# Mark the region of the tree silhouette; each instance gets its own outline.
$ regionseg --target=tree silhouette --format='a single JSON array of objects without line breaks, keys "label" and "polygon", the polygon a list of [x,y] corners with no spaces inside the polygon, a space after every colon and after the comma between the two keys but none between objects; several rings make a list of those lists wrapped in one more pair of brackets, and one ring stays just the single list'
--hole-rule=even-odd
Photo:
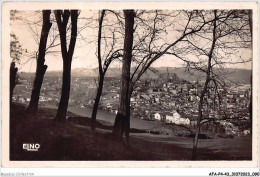
[{"label": "tree silhouette", "polygon": [[[229,73],[224,70],[227,64],[232,64],[245,63],[251,61],[251,59],[244,59],[239,52],[240,49],[246,49],[250,47],[251,39],[248,35],[249,31],[249,26],[247,13],[245,11],[233,10],[211,10],[209,11],[197,11],[204,19],[208,19],[212,22],[205,25],[200,32],[198,32],[182,41],[182,45],[176,48],[174,55],[185,62],[187,65],[187,70],[194,74],[197,72],[205,79],[202,90],[199,94],[197,125],[193,145],[192,160],[196,160],[196,154],[199,135],[202,123],[216,120],[216,118],[204,118],[208,111],[218,109],[219,114],[225,111],[221,109],[222,97],[219,91],[220,88],[225,88],[227,84],[226,81],[226,77]],[[212,97],[214,104],[210,106],[207,101],[208,97]],[[206,105],[206,110],[202,107]]]},{"label": "tree silhouette", "polygon": [[[104,80],[105,78],[106,73],[111,63],[115,60],[122,56],[121,52],[123,50],[120,45],[119,38],[117,33],[116,30],[119,30],[114,26],[108,28],[110,29],[107,29],[108,27],[103,30],[104,27],[107,27],[103,25],[104,17],[108,15],[111,11],[102,10],[100,14],[98,30],[98,34],[97,53],[98,64],[99,74],[97,91],[91,117],[91,127],[94,132],[95,128],[96,118],[97,115],[98,107],[102,93]],[[111,17],[109,21],[108,20],[109,26],[111,23]],[[102,42],[103,40],[103,44],[102,46]],[[104,51],[100,50],[103,49]],[[101,53],[102,51],[103,55]]]},{"label": "tree silhouette", "polygon": [[26,50],[22,48],[22,47],[17,36],[13,33],[10,34],[11,39],[10,44],[10,56],[12,60],[11,62],[10,69],[10,104],[12,103],[12,99],[13,91],[15,87],[19,82],[19,78],[17,74],[18,70],[18,69],[15,65],[17,64],[15,63],[20,63],[20,60],[23,53],[27,51]]},{"label": "tree silhouette", "polygon": [[[63,62],[63,68],[62,85],[62,89],[60,101],[55,119],[56,120],[62,122],[66,121],[66,116],[68,105],[70,92],[71,76],[71,64],[74,51],[77,37],[77,22],[79,13],[78,10],[55,10],[54,12],[58,27],[60,36],[60,40],[61,50]],[[67,35],[66,37],[67,31],[67,26],[69,18],[71,18],[71,31],[70,40],[68,48],[67,47]]]},{"label": "tree silhouette", "polygon": [[[180,43],[188,37],[202,30],[204,26],[213,22],[212,19],[205,19],[197,13],[190,11],[181,11],[182,13],[178,11],[177,15],[164,13],[161,11],[154,10],[156,11],[139,11],[138,13],[132,12],[136,14],[135,20],[136,24],[133,31],[134,32],[133,37],[134,43],[132,47],[132,54],[131,58],[132,64],[136,64],[133,69],[130,73],[126,73],[122,72],[122,82],[120,98],[120,104],[117,116],[116,117],[114,125],[113,133],[120,138],[122,138],[124,132],[127,143],[128,142],[130,122],[130,99],[133,92],[135,88],[136,84],[146,72],[148,69],[158,74],[156,70],[151,67],[154,62],[161,58],[165,55],[172,55],[176,56],[175,49]],[[176,31],[180,34],[174,39],[170,41],[172,42],[166,41],[167,36],[161,34],[163,33],[167,34],[166,29],[175,25],[171,20],[180,15],[181,17],[186,16],[184,25],[181,25]],[[130,71],[131,62],[127,61],[127,66],[123,66],[123,71],[128,71],[128,66],[130,63],[129,69]],[[121,107],[121,102],[123,102],[124,107]],[[148,19],[146,20],[143,19],[148,17]],[[126,41],[131,42],[131,39]],[[128,79],[128,74],[130,75]],[[169,21],[167,20],[172,19]]]},{"label": "tree silhouette", "polygon": [[31,99],[29,104],[28,111],[32,114],[37,114],[38,105],[40,92],[43,80],[44,75],[47,69],[47,65],[44,64],[45,62],[46,46],[49,32],[52,25],[52,24],[50,21],[50,17],[51,11],[49,10],[43,10],[42,13],[43,21],[42,25],[42,29],[40,38],[40,42],[38,51],[37,62],[36,73],[35,77],[32,91],[31,95]]},{"label": "tree silhouette", "polygon": [[130,96],[129,92],[130,76],[130,72],[132,57],[133,38],[134,28],[134,22],[135,14],[134,10],[124,10],[125,22],[125,31],[124,46],[122,66],[121,86],[120,95],[120,103],[118,113],[116,117],[113,129],[113,134],[120,139],[124,137],[125,137],[126,142],[127,144],[129,140],[130,120]]}]

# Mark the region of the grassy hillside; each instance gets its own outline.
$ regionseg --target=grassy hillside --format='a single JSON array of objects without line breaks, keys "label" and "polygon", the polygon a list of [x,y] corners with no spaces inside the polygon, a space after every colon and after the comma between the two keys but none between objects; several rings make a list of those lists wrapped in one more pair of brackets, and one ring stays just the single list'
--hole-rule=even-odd
[{"label": "grassy hillside", "polygon": [[[179,136],[154,134],[150,133],[141,133],[132,129],[130,136],[130,145],[128,146],[114,138],[111,133],[111,127],[104,122],[99,121],[97,130],[94,134],[89,127],[90,120],[86,117],[82,117],[72,113],[67,114],[70,118],[63,124],[57,123],[52,120],[55,116],[56,110],[47,108],[40,108],[38,114],[38,118],[28,115],[25,111],[24,105],[12,105],[10,112],[10,160],[16,160],[20,161],[27,160],[56,160],[60,161],[73,160],[157,160],[190,160],[192,149],[192,138]],[[197,160],[252,160],[252,139],[250,135],[243,137],[236,137],[233,139],[226,138],[206,139],[199,139]],[[41,146],[39,151],[27,151],[23,149],[23,143],[39,143]]]}]

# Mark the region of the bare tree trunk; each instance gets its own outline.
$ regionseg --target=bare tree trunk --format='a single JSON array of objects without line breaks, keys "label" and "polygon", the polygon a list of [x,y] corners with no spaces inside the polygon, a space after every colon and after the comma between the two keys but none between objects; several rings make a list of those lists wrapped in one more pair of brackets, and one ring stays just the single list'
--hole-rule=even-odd
[{"label": "bare tree trunk", "polygon": [[134,24],[134,19],[135,15],[134,10],[124,10],[125,20],[125,30],[124,49],[122,69],[121,91],[120,99],[120,103],[118,113],[116,117],[113,129],[113,134],[120,139],[123,138],[123,133],[125,133],[126,143],[128,143],[129,132],[130,122],[130,96],[129,91],[130,75],[130,71],[132,55],[133,36],[134,30],[133,28]]},{"label": "bare tree trunk", "polygon": [[47,65],[44,64],[45,60],[46,47],[49,31],[52,25],[52,24],[50,21],[50,15],[51,11],[49,10],[44,10],[42,11],[43,17],[43,23],[42,28],[40,41],[39,48],[39,52],[37,60],[36,76],[35,77],[32,91],[31,95],[31,99],[29,104],[28,111],[32,114],[37,114],[38,105],[40,92],[43,81],[44,75],[47,69]]},{"label": "bare tree trunk", "polygon": [[96,125],[96,117],[99,104],[100,99],[102,94],[103,86],[103,84],[105,73],[103,70],[102,64],[101,53],[101,43],[102,29],[102,25],[105,14],[105,10],[103,10],[102,9],[101,14],[99,21],[98,39],[98,56],[99,72],[99,84],[95,100],[94,106],[92,111],[91,122],[91,127],[92,131],[95,131]]},{"label": "bare tree trunk", "polygon": [[57,113],[56,117],[57,121],[64,122],[66,120],[66,116],[69,100],[70,93],[71,75],[71,61],[64,60],[63,65],[63,73],[62,88],[61,97]]},{"label": "bare tree trunk", "polygon": [[103,65],[102,62],[101,47],[102,39],[101,41],[102,37],[103,19],[104,19],[106,10],[102,10],[100,14],[99,22],[98,39],[98,43],[97,56],[99,67],[98,66],[99,72],[99,81],[95,101],[92,112],[91,121],[91,127],[92,131],[95,131],[96,125],[96,118],[99,104],[102,93],[104,80],[105,75],[107,70],[109,66],[113,60],[120,57],[119,50],[112,52],[114,48],[114,43],[115,45],[116,41],[114,33],[113,34],[113,44],[109,44],[107,45],[111,45],[111,49],[109,53],[105,58],[103,55]]},{"label": "bare tree trunk", "polygon": [[126,118],[126,127],[125,134],[126,144],[129,144],[129,140],[130,126],[130,101],[131,95],[129,92],[128,96],[127,100],[128,98],[126,105],[127,103]]},{"label": "bare tree trunk", "polygon": [[207,90],[207,87],[209,82],[209,78],[208,76],[205,82],[203,90],[200,96],[200,100],[198,110],[199,108],[199,113],[197,121],[197,125],[195,135],[193,142],[192,158],[192,160],[196,160],[196,155],[198,140],[199,135],[200,131],[200,127],[202,116],[203,101],[205,94]]},{"label": "bare tree trunk", "polygon": [[204,84],[204,87],[200,96],[200,100],[198,110],[199,108],[199,114],[197,120],[197,126],[195,135],[193,143],[192,158],[192,160],[196,160],[196,156],[198,140],[199,135],[200,131],[200,126],[202,118],[202,112],[204,100],[203,100],[208,88],[208,84],[209,84],[211,78],[210,77],[212,71],[212,67],[211,63],[215,46],[216,42],[216,29],[217,27],[216,22],[217,10],[214,10],[214,19],[215,19],[213,23],[213,30],[212,34],[213,34],[212,40],[212,44],[208,55],[208,62],[206,76],[206,80]]},{"label": "bare tree trunk", "polygon": [[250,99],[249,108],[249,112],[250,116],[249,114],[250,122],[250,127],[251,129],[250,134],[252,134],[253,122],[253,121],[252,117],[253,119],[252,114],[252,92],[253,94],[252,89],[253,89],[252,84],[252,73],[250,78],[251,82],[250,81],[251,88],[251,92]]},{"label": "bare tree trunk", "polygon": [[100,75],[99,81],[99,85],[98,87],[96,96],[95,101],[92,112],[91,121],[91,128],[94,132],[95,131],[96,125],[96,118],[99,104],[102,93],[103,88],[104,76],[105,75]]},{"label": "bare tree trunk", "polygon": [[17,83],[17,72],[18,70],[16,66],[15,68],[15,62],[12,62],[10,66],[10,104],[12,103],[12,99],[13,91]]},{"label": "bare tree trunk", "polygon": [[[250,126],[251,130],[250,132],[252,135],[252,123],[253,125],[252,116],[252,92],[253,94],[252,89],[253,89],[252,84],[252,72],[251,74],[250,81],[251,89],[250,102],[249,106],[250,122]],[[253,40],[252,25],[252,10],[250,10],[248,11],[249,21],[250,32],[251,40],[251,46],[253,46]]]},{"label": "bare tree trunk", "polygon": [[[61,50],[63,62],[63,70],[62,87],[62,91],[59,105],[55,120],[61,122],[65,122],[66,120],[66,116],[69,100],[70,95],[71,73],[71,64],[74,51],[76,42],[77,34],[77,28],[78,10],[64,10],[64,13],[60,10],[56,10],[54,11],[60,35],[61,46]],[[67,26],[69,18],[70,16],[71,18],[71,32],[69,46],[67,51]]]},{"label": "bare tree trunk", "polygon": [[249,10],[248,12],[249,20],[249,24],[251,39],[251,44],[253,42],[252,37],[253,34],[252,33],[253,24],[252,21],[252,10]]}]

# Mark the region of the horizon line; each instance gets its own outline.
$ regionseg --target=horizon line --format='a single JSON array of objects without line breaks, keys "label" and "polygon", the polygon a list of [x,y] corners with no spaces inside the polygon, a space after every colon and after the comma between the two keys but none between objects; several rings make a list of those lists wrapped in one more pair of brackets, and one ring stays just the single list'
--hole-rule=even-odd
[{"label": "horizon line", "polygon": [[[247,70],[251,70],[252,72],[252,69],[242,68],[238,68],[228,67],[224,69],[232,69]],[[98,69],[98,67],[92,68],[83,67],[81,68],[71,68],[71,70],[80,69]],[[151,67],[154,68],[186,68],[184,67],[171,67],[162,66],[158,67]],[[47,68],[46,73],[49,72],[59,72],[63,71],[62,69],[58,70],[48,70]],[[35,71],[29,72],[31,71],[20,71],[20,73],[35,73]],[[108,69],[117,68],[115,69],[119,69],[122,67],[109,67]]]}]

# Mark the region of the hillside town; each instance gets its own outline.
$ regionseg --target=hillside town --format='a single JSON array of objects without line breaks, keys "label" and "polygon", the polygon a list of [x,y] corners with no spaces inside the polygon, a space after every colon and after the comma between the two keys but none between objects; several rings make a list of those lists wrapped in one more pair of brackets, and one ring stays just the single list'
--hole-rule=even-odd
[{"label": "hillside town", "polygon": [[[8,149],[4,159],[7,166],[10,162],[29,161],[51,161],[55,162],[70,161],[106,161],[108,165],[122,166],[122,161],[140,161],[141,167],[145,161],[183,162],[188,161],[197,166],[196,161],[248,161],[247,166],[254,165],[258,160],[253,157],[256,153],[255,132],[258,127],[256,123],[258,94],[255,89],[256,73],[255,66],[258,64],[253,46],[256,22],[255,16],[256,8],[253,4],[245,4],[246,9],[236,6],[227,9],[216,4],[207,4],[210,8],[203,9],[200,3],[188,6],[184,4],[164,3],[153,4],[145,3],[120,3],[116,9],[113,4],[92,3],[68,4],[46,5],[40,4],[7,3],[5,9],[4,47],[3,76],[2,84],[4,93],[2,102],[4,119],[2,123],[6,130],[3,135],[4,149]],[[28,9],[24,6],[37,7]],[[171,163],[165,167],[176,165]]]},{"label": "hillside town", "polygon": [[[131,98],[131,117],[134,118],[150,121],[158,121],[186,126],[192,129],[196,127],[198,111],[198,105],[200,93],[203,88],[202,81],[197,80],[193,83],[180,78],[174,73],[172,74],[168,74],[162,78],[144,79],[138,82]],[[209,89],[208,95],[204,98],[207,104],[203,104],[203,117],[206,119],[211,119],[220,124],[225,124],[227,128],[231,123],[221,119],[233,118],[233,120],[238,119],[249,120],[249,115],[246,111],[249,105],[251,89],[249,84],[244,84],[239,86],[234,85],[228,88],[218,88],[217,91],[221,97],[218,97],[215,92],[214,88]],[[82,108],[89,107],[93,105],[96,93],[96,80],[92,77],[72,77],[72,83],[71,97],[68,105]],[[100,109],[116,114],[118,110],[120,84],[120,78],[107,78],[105,83],[103,95],[100,102]],[[40,106],[49,105],[58,105],[60,95],[58,94],[61,86],[61,77],[46,77],[44,81],[39,103]],[[27,104],[30,102],[30,92],[32,85],[29,78],[21,79],[21,83],[16,86],[12,101]],[[211,122],[207,122],[202,128],[203,129],[210,127]],[[236,127],[232,127],[232,131],[236,130]]]}]

